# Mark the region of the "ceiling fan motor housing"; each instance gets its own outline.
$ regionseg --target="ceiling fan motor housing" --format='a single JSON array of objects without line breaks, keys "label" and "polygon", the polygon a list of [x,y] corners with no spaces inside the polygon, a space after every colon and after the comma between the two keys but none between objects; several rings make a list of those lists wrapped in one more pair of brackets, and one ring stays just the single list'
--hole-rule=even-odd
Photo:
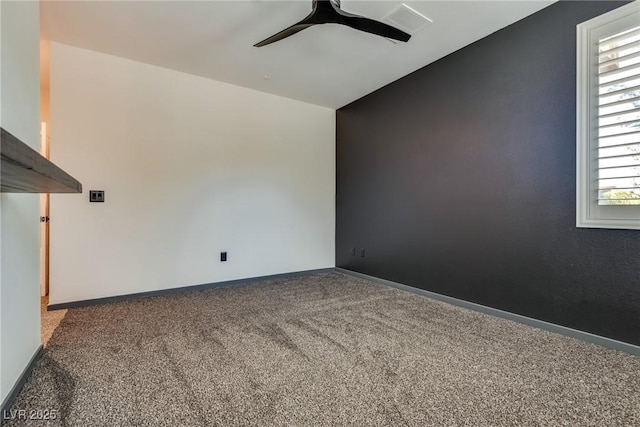
[{"label": "ceiling fan motor housing", "polygon": [[341,0],[312,0],[312,5],[314,9],[318,3],[331,3],[335,6],[339,8],[340,8],[341,4]]},{"label": "ceiling fan motor housing", "polygon": [[411,35],[391,25],[361,16],[356,15],[343,11],[340,7],[340,0],[312,0],[312,10],[310,14],[301,21],[285,29],[258,43],[253,46],[261,47],[281,40],[299,32],[311,26],[330,23],[344,25],[357,30],[392,39],[405,42],[409,40]]}]

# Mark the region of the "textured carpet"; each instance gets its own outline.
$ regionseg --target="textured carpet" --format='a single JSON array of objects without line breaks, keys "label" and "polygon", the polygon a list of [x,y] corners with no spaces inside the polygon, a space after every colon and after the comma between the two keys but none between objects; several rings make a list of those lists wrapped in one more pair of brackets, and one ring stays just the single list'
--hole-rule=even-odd
[{"label": "textured carpet", "polygon": [[54,331],[59,325],[59,324],[66,314],[67,310],[63,310],[47,311],[47,308],[49,297],[45,296],[41,298],[41,340],[43,345],[46,346]]},{"label": "textured carpet", "polygon": [[285,425],[407,425],[418,426],[463,425],[568,425],[627,426],[640,425],[640,358],[364,281],[335,272],[269,281],[243,286],[146,299],[69,310],[12,408],[30,411],[54,409],[59,413],[56,421],[11,421],[6,425],[133,426]]}]

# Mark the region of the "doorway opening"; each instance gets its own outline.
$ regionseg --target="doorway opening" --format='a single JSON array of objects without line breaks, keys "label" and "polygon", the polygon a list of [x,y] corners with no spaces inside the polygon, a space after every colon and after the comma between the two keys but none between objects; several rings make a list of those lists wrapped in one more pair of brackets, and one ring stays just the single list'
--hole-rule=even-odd
[{"label": "doorway opening", "polygon": [[[40,281],[41,297],[46,298],[49,294],[49,208],[50,196],[47,192],[40,195]],[[41,146],[40,153],[44,158],[49,158],[49,138],[47,132],[47,122],[41,122]]]},{"label": "doorway opening", "polygon": [[[49,299],[51,291],[49,278],[50,252],[50,207],[51,199],[49,194],[40,194],[40,295],[41,317],[41,343],[46,346],[50,338],[64,316],[67,310],[48,311]],[[48,40],[40,39],[40,93],[41,141],[40,154],[46,158],[50,158],[50,72],[50,44]]]}]

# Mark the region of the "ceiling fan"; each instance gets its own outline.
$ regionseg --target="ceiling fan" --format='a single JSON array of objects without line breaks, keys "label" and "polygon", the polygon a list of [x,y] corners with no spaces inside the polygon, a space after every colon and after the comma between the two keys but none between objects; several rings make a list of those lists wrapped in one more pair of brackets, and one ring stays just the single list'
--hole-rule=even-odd
[{"label": "ceiling fan", "polygon": [[396,40],[405,42],[409,40],[411,35],[390,25],[361,16],[356,15],[345,12],[340,7],[340,0],[312,0],[312,10],[310,14],[301,21],[285,29],[254,45],[256,47],[261,47],[283,39],[314,25],[332,23],[345,25],[354,29]]}]

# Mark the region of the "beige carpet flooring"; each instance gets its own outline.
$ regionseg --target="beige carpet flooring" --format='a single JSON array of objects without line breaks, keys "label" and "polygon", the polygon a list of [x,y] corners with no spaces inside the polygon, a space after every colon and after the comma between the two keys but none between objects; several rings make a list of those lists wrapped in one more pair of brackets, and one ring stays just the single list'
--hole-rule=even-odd
[{"label": "beige carpet flooring", "polygon": [[41,340],[42,344],[46,347],[54,331],[59,325],[61,321],[67,313],[67,310],[63,310],[47,311],[47,307],[49,300],[49,296],[41,297]]},{"label": "beige carpet flooring", "polygon": [[70,309],[51,338],[43,356],[15,402],[12,409],[59,411],[56,421],[11,421],[6,425],[131,426],[168,426],[261,425],[315,426],[356,425],[463,426],[565,425],[570,426],[640,426],[640,358],[375,284],[338,273],[324,273],[310,276],[267,281],[250,285],[74,309]]}]

